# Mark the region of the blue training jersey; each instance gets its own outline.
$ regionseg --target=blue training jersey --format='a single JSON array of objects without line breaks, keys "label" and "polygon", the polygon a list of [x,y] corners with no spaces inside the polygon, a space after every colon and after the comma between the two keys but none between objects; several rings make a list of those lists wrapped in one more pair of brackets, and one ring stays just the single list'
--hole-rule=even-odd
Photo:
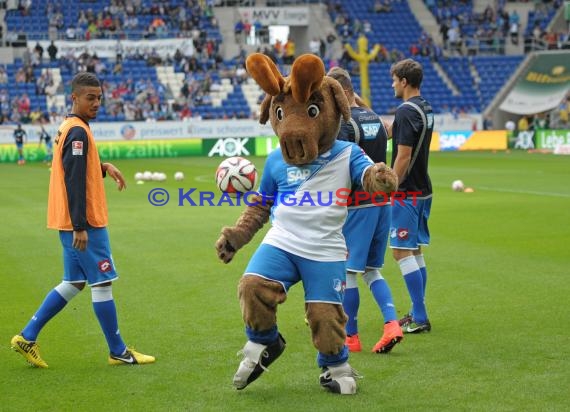
[{"label": "blue training jersey", "polygon": [[275,150],[268,156],[262,176],[259,190],[262,195],[271,199],[275,202],[272,208],[272,226],[264,238],[263,242],[308,259],[319,261],[345,261],[347,252],[342,230],[347,215],[346,198],[352,186],[361,185],[364,173],[374,162],[357,146],[351,143],[337,140],[331,150],[318,156],[312,163],[301,166],[290,165],[284,161],[280,150]]},{"label": "blue training jersey", "polygon": [[[375,163],[382,162],[386,163],[386,155],[388,135],[383,122],[380,116],[370,109],[362,107],[351,107],[351,119],[347,122],[342,121],[340,130],[337,139],[353,142],[359,145],[364,151]],[[357,208],[374,206],[372,199],[358,200],[354,197],[354,192],[364,190],[361,186],[353,187],[352,203]],[[385,205],[387,197],[383,196],[379,196],[376,200],[375,204]]]}]

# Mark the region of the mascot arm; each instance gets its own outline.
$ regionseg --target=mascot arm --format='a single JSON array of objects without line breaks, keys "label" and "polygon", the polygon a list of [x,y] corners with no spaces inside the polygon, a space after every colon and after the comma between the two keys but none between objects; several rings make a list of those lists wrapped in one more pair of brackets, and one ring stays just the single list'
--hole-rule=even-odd
[{"label": "mascot arm", "polygon": [[395,172],[388,166],[384,163],[380,162],[367,169],[363,178],[363,186],[364,190],[370,193],[381,192],[388,194],[396,190],[398,186],[398,178]]},{"label": "mascot arm", "polygon": [[215,245],[219,259],[225,263],[229,263],[237,251],[247,244],[269,219],[272,202],[257,195],[249,198],[249,202],[253,205],[247,207],[242,213],[233,227],[223,227],[221,234]]}]

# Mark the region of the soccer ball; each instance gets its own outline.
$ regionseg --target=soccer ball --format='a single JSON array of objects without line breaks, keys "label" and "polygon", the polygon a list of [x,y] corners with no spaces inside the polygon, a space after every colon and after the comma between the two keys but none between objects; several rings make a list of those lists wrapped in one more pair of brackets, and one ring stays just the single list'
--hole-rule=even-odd
[{"label": "soccer ball", "polygon": [[465,187],[463,182],[460,180],[456,180],[454,181],[453,181],[451,186],[453,191],[460,192],[464,191]]},{"label": "soccer ball", "polygon": [[218,188],[223,192],[230,194],[235,194],[239,192],[243,193],[253,190],[257,183],[258,175],[255,165],[250,161],[241,157],[236,156],[225,159],[221,162],[216,171],[215,177]]},{"label": "soccer ball", "polygon": [[184,178],[184,173],[180,171],[176,172],[175,171],[174,178],[177,181],[182,181]]},{"label": "soccer ball", "polygon": [[135,173],[135,179],[136,181],[140,181],[144,180],[144,177],[142,172],[139,172]]}]

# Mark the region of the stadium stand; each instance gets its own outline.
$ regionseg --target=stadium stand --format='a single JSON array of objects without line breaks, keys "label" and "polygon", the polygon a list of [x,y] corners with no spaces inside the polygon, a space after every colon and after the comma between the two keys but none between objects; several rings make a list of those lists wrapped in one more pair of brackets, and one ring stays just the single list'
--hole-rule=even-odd
[{"label": "stadium stand", "polygon": [[[56,122],[64,114],[69,103],[64,100],[72,77],[77,70],[94,70],[103,81],[105,104],[98,115],[101,121],[169,120],[195,116],[203,118],[245,118],[256,116],[261,90],[248,81],[243,66],[244,49],[235,58],[223,59],[219,47],[223,39],[211,1],[187,0],[154,1],[144,0],[139,2],[111,0],[97,1],[55,2],[48,0],[33,0],[33,7],[23,7],[30,2],[20,2],[20,8],[5,11],[5,29],[34,42],[50,39],[78,40],[101,39],[154,39],[187,38],[192,40],[195,52],[190,56],[179,50],[172,56],[161,58],[153,51],[117,50],[117,58],[105,58],[85,53],[81,56],[61,55],[38,44],[12,63],[5,65],[0,73],[0,98],[3,120],[29,122],[37,119],[39,114]],[[356,40],[360,34],[367,35],[370,45],[380,44],[382,52],[370,66],[372,105],[379,113],[391,113],[399,103],[391,94],[390,66],[393,62],[411,55],[424,65],[424,77],[422,93],[433,103],[435,113],[456,112],[482,112],[524,59],[522,55],[504,56],[511,16],[502,9],[502,1],[480,13],[475,12],[474,1],[425,0],[425,4],[444,28],[456,27],[462,41],[461,49],[455,48],[443,38],[443,42],[427,33],[413,13],[408,2],[403,0],[371,0],[349,1],[327,0],[327,10],[336,32],[333,36],[356,47]],[[524,29],[524,38],[539,36],[544,42],[549,39],[545,31],[556,10],[559,0],[540,3],[528,16],[528,24]],[[341,56],[324,56],[326,65],[340,64],[349,68],[353,76],[356,90],[361,90],[358,66],[345,54]],[[288,70],[282,59],[282,46],[277,52],[265,46],[264,51],[280,64],[283,72]],[[266,5],[283,6],[283,1],[266,1]],[[298,3],[319,3],[313,1],[286,1],[287,5]],[[560,45],[560,38],[555,38],[556,48]]]}]

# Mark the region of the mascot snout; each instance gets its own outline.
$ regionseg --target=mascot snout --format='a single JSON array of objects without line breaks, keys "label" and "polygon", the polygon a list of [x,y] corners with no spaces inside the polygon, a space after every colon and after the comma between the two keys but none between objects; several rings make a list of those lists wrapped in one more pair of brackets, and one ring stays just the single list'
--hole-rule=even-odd
[{"label": "mascot snout", "polygon": [[317,143],[314,138],[311,137],[301,131],[289,131],[281,134],[279,141],[284,159],[288,164],[301,165],[311,163],[318,155],[318,148]]}]

